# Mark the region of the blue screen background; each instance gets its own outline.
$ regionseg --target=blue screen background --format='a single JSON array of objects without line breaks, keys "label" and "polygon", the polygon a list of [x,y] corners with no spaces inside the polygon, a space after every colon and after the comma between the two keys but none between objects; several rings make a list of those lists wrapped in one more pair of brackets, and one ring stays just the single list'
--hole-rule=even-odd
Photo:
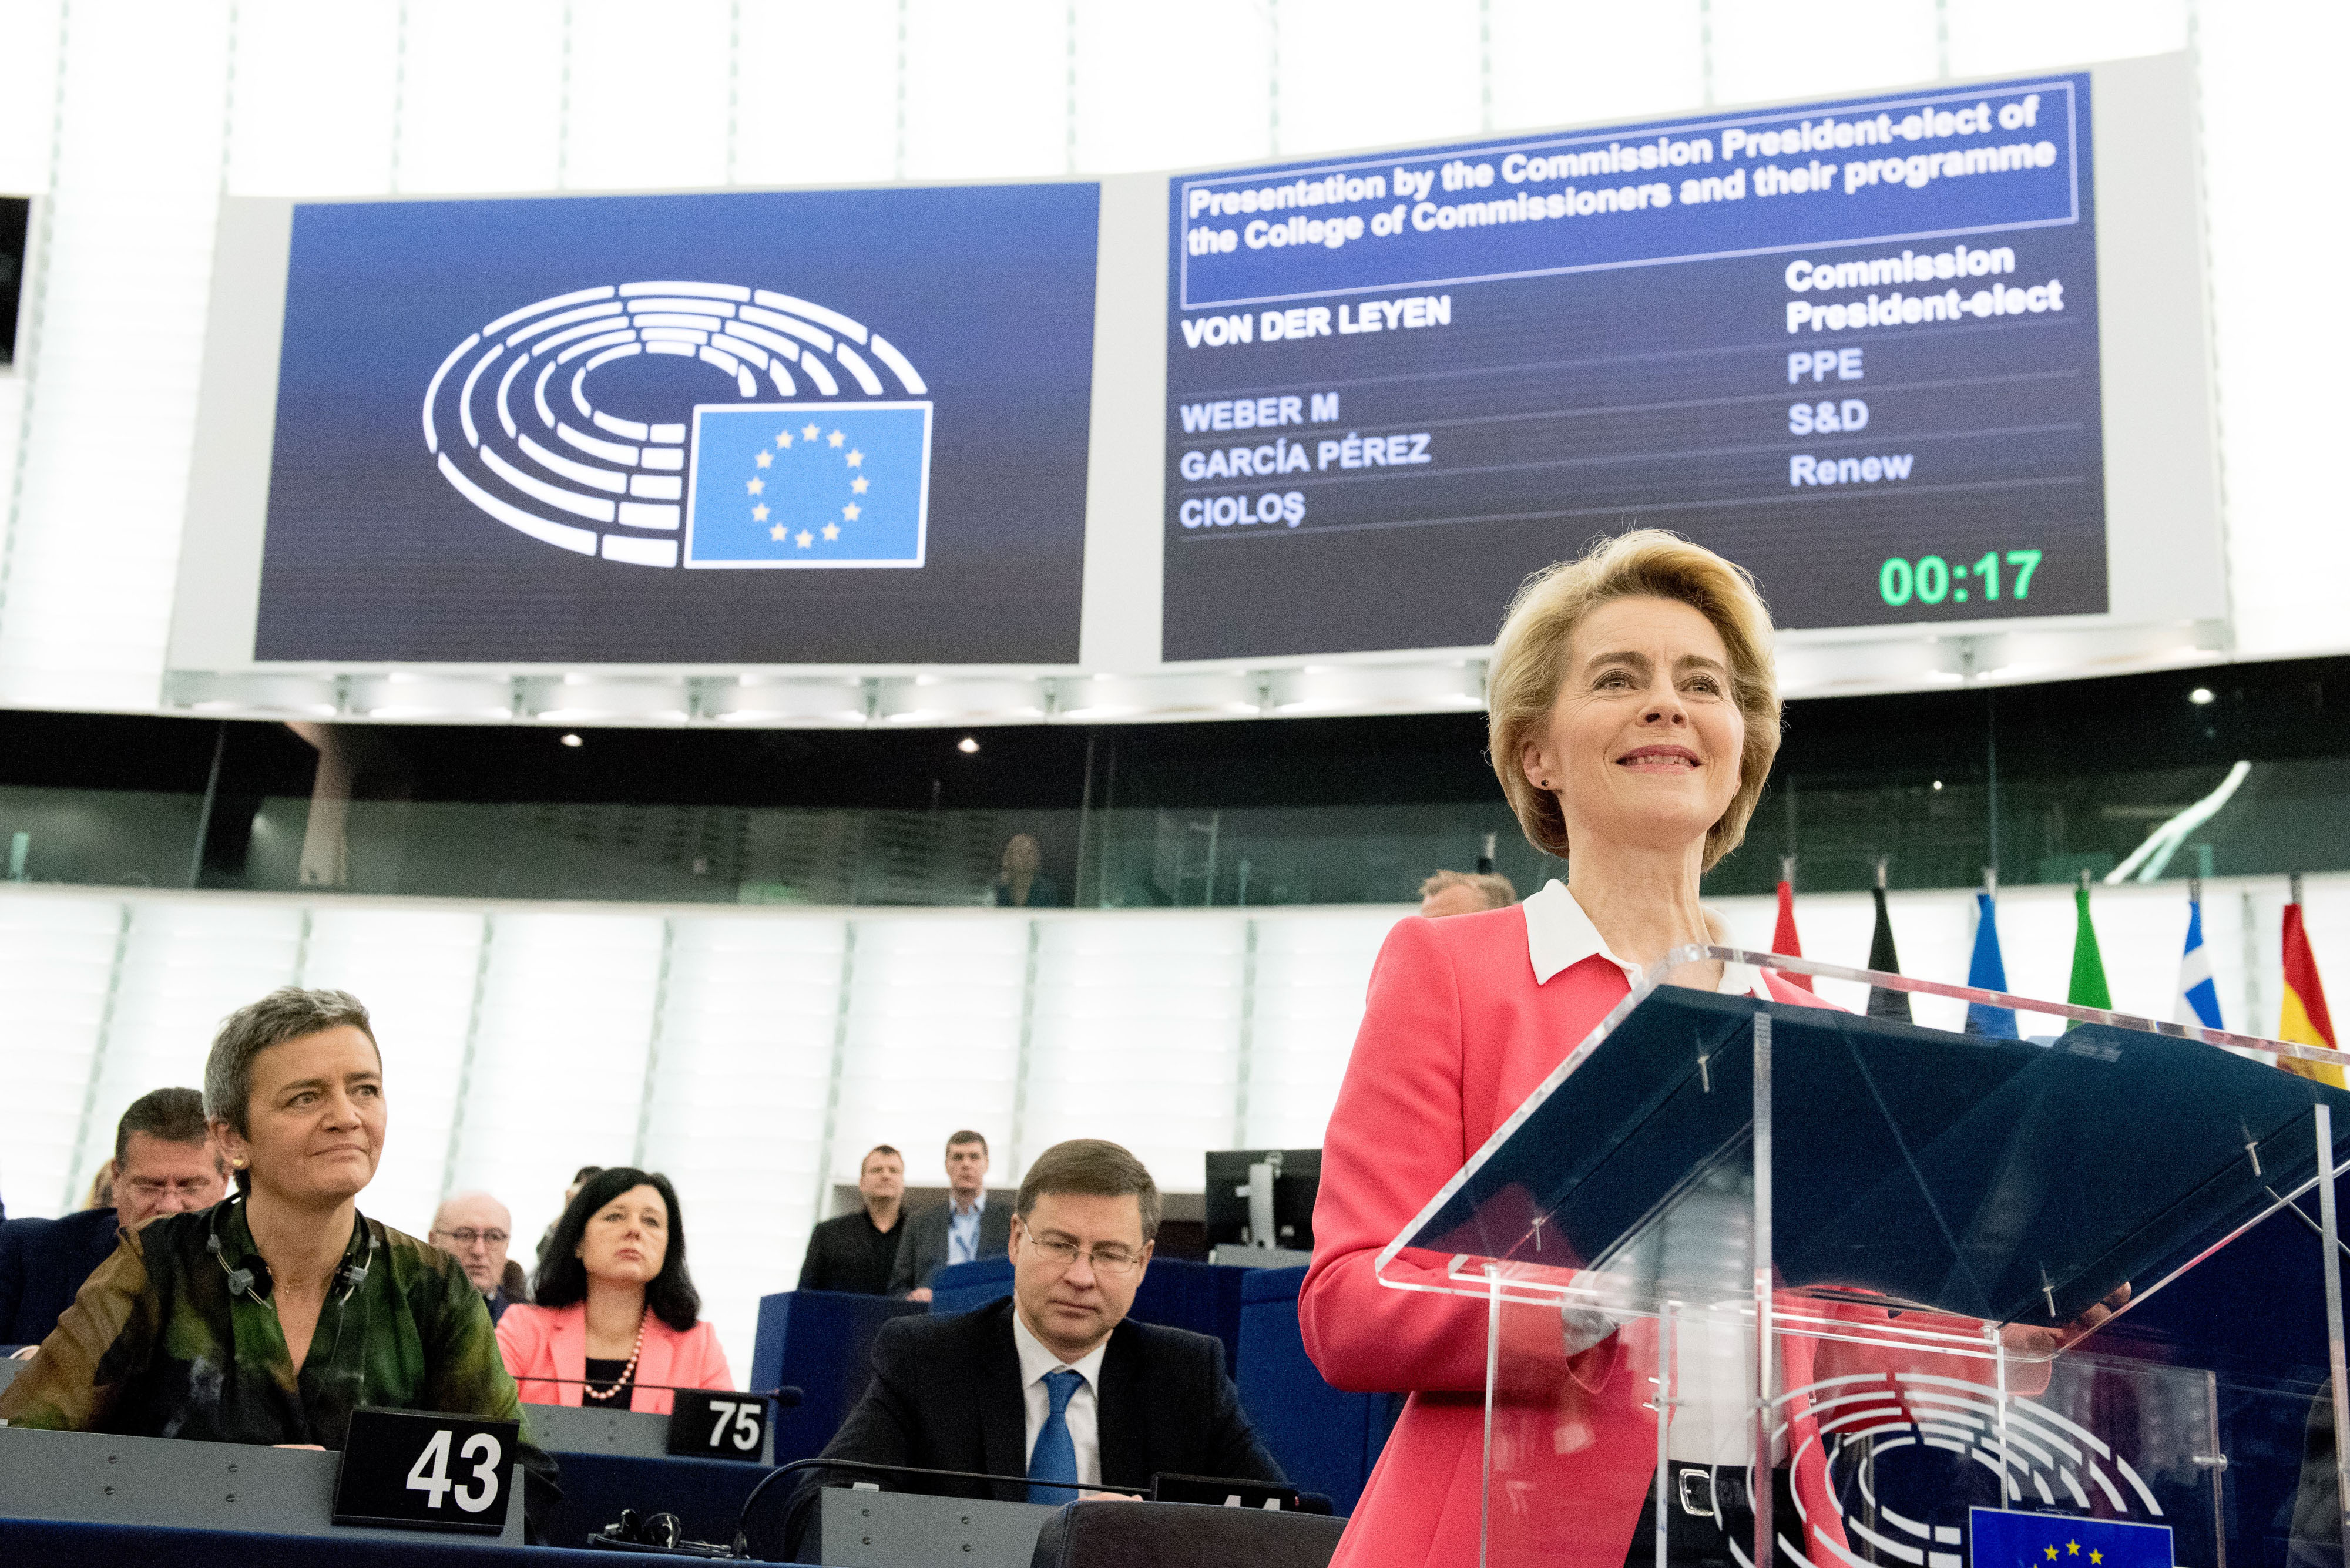
[{"label": "blue screen background", "polygon": [[[255,656],[264,659],[568,662],[1066,662],[1077,655],[1099,188],[1061,183],[950,189],[302,204],[295,210]],[[526,537],[477,511],[442,480],[422,441],[420,411],[432,373],[465,337],[519,306],[584,287],[662,278],[734,283],[815,300],[889,337],[920,371],[934,406],[927,564],[920,569],[667,571],[578,556]],[[636,417],[690,419],[692,366],[619,368],[644,402]]]}]

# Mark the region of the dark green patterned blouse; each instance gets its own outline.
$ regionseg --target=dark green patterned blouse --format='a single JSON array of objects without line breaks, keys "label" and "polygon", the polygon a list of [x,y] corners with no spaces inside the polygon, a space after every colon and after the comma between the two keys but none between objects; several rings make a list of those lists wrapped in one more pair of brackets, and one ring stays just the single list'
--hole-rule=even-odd
[{"label": "dark green patterned blouse", "polygon": [[555,1465],[534,1443],[484,1300],[450,1254],[362,1216],[354,1226],[342,1272],[329,1289],[305,1362],[296,1375],[274,1307],[250,1292],[232,1293],[231,1270],[245,1268],[265,1278],[239,1199],[208,1210],[163,1216],[121,1235],[115,1253],[90,1275],[35,1358],[0,1396],[0,1417],[12,1426],[243,1443],[341,1446],[352,1411],[363,1405],[525,1421],[522,1449],[535,1492],[553,1481]]}]

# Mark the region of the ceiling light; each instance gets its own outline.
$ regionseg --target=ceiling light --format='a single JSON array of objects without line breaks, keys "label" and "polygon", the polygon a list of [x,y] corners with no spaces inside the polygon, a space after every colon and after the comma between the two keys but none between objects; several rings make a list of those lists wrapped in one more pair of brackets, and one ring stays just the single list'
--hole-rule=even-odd
[{"label": "ceiling light", "polygon": [[965,754],[975,754],[980,749],[980,744],[974,737],[966,735],[957,742],[957,750]]},{"label": "ceiling light", "polygon": [[2199,687],[2189,691],[2188,699],[2190,703],[2199,706],[2208,705],[2215,700],[2215,694],[2208,688]]},{"label": "ceiling light", "polygon": [[567,747],[576,748],[579,747],[584,743],[581,736],[575,732],[567,732],[561,736],[561,743]]}]

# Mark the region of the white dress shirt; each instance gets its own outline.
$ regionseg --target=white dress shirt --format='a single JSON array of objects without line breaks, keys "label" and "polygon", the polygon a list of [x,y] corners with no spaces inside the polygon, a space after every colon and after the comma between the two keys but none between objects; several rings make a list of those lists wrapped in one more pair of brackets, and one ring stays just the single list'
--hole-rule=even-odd
[{"label": "white dress shirt", "polygon": [[986,1194],[983,1190],[967,1205],[951,1195],[950,1203],[948,1263],[951,1265],[975,1261],[980,1229],[986,1203]]},{"label": "white dress shirt", "polygon": [[1076,1363],[1065,1363],[1030,1331],[1016,1309],[1013,1314],[1013,1329],[1021,1368],[1024,1405],[1024,1469],[1032,1457],[1037,1438],[1050,1411],[1050,1394],[1043,1380],[1050,1374],[1065,1369],[1077,1371],[1084,1379],[1064,1411],[1074,1449],[1079,1485],[1097,1488],[1101,1483],[1098,1425],[1098,1379],[1107,1339]]},{"label": "white dress shirt", "polygon": [[[1523,902],[1531,962],[1538,986],[1586,958],[1598,955],[1622,971],[1629,982],[1637,982],[1642,967],[1614,955],[1565,885],[1554,878]],[[1770,997],[1761,971],[1744,963],[1726,962],[1717,989],[1721,993]]]}]

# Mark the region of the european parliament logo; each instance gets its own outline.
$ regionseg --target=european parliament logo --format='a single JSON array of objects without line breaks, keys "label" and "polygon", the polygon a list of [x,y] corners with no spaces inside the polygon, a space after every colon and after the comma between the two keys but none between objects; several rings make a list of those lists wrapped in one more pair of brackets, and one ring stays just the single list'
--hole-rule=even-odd
[{"label": "european parliament logo", "polygon": [[[488,322],[451,351],[425,388],[421,423],[427,449],[446,482],[476,510],[550,546],[620,564],[662,568],[921,567],[925,558],[931,410],[926,382],[901,351],[863,323],[813,301],[736,284],[653,280],[597,286],[536,301]],[[693,364],[701,387],[680,395],[678,379],[630,375],[656,356]]]},{"label": "european parliament logo", "polygon": [[712,568],[918,566],[923,564],[931,409],[928,402],[884,402],[846,407],[805,403],[702,406],[695,409],[692,470],[688,491],[685,566]]},{"label": "european parliament logo", "polygon": [[1975,1508],[1969,1511],[1970,1568],[2173,1568],[2172,1532],[2168,1527],[2063,1515]]}]

